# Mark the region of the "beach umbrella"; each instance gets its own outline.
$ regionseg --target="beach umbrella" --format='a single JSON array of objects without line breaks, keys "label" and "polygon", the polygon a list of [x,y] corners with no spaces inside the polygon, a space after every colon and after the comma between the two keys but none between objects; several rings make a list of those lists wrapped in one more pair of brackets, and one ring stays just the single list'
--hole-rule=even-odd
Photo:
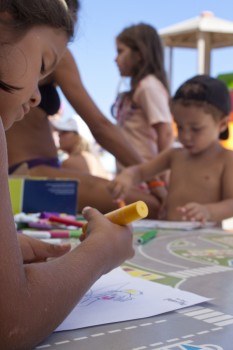
[{"label": "beach umbrella", "polygon": [[198,17],[192,18],[170,26],[162,29],[159,32],[165,46],[170,48],[169,71],[169,78],[171,84],[172,68],[172,52],[174,47],[185,48],[193,48],[198,50],[197,74],[210,74],[211,50],[213,49],[233,46],[233,22],[216,17],[212,12],[206,11],[201,13]]}]

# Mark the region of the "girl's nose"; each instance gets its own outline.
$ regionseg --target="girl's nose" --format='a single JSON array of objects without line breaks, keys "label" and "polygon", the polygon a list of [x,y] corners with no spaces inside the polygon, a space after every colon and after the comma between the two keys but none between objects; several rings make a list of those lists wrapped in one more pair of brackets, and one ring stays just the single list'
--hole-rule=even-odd
[{"label": "girl's nose", "polygon": [[38,86],[32,95],[30,99],[30,107],[36,107],[41,101],[41,96]]}]

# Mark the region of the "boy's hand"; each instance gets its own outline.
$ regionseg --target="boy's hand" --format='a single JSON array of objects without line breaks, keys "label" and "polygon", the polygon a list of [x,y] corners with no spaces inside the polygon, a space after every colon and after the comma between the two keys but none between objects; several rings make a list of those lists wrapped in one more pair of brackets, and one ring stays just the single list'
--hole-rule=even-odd
[{"label": "boy's hand", "polygon": [[178,207],[177,209],[182,215],[182,220],[187,221],[198,221],[204,224],[206,221],[210,220],[210,214],[206,205],[203,205],[196,203],[191,202],[182,207]]},{"label": "boy's hand", "polygon": [[126,196],[130,188],[132,187],[133,183],[132,178],[128,172],[127,171],[123,171],[118,175],[116,176],[114,180],[113,180],[108,184],[108,188],[112,195],[114,199],[124,199]]},{"label": "boy's hand", "polygon": [[32,238],[22,234],[17,234],[18,241],[21,249],[24,264],[25,263],[31,263],[45,261],[48,259],[46,258],[57,257],[62,256],[70,250],[70,244],[57,245],[53,244],[46,243],[37,239]]}]

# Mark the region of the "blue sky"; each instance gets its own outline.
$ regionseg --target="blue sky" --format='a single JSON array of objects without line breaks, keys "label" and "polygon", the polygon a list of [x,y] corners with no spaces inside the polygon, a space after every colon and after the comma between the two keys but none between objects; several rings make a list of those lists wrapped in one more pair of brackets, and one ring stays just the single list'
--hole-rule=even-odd
[{"label": "blue sky", "polygon": [[[120,78],[114,59],[116,54],[115,47],[115,37],[124,27],[141,22],[147,23],[154,26],[158,30],[187,19],[195,17],[205,10],[212,11],[216,17],[228,20],[233,21],[233,9],[232,0],[193,0],[189,1],[185,0],[164,0],[160,1],[156,0],[81,0],[81,7],[76,35],[74,42],[69,45],[79,67],[83,82],[93,99],[106,116],[111,119],[110,111],[110,107],[115,98]],[[173,80],[171,88],[172,93],[184,80],[197,73],[197,61],[196,50],[188,49],[175,49],[173,56]],[[215,76],[220,73],[233,72],[233,48],[226,48],[222,49],[212,50],[211,75]],[[74,114],[73,110],[69,106],[65,101],[65,115]]]}]

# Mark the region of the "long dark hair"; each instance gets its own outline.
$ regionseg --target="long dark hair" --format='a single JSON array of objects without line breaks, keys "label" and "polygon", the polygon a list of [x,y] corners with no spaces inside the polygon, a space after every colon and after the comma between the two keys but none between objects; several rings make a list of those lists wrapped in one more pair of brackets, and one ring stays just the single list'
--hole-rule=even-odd
[{"label": "long dark hair", "polygon": [[[32,27],[40,25],[46,25],[55,28],[60,29],[66,33],[68,39],[72,39],[74,32],[74,8],[72,4],[77,4],[76,9],[78,9],[78,0],[67,0],[67,2],[64,0],[32,0],[28,1],[18,0],[0,0],[0,45],[9,44],[16,42],[28,32]],[[12,92],[14,90],[18,90],[19,88],[5,83],[0,80],[0,88],[8,92]],[[69,7],[71,2],[71,10]]]},{"label": "long dark hair", "polygon": [[169,90],[164,66],[164,59],[163,48],[161,40],[158,34],[156,29],[150,25],[141,23],[126,28],[118,35],[116,39],[121,42],[127,46],[132,50],[137,51],[140,53],[142,61],[135,72],[135,74],[131,79],[131,88],[133,92],[140,80],[149,74],[154,74],[161,82],[167,90]]}]

